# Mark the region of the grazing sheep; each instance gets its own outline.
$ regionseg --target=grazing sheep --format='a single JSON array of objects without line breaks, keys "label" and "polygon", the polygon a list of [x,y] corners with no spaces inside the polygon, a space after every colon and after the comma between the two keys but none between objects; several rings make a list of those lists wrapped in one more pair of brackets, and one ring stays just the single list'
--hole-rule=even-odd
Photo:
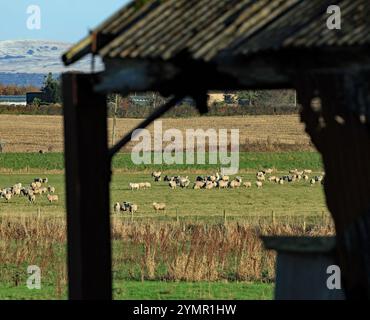
[{"label": "grazing sheep", "polygon": [[277,182],[281,185],[283,185],[284,184],[284,180],[283,179],[279,179],[279,182]]},{"label": "grazing sheep", "polygon": [[175,181],[171,181],[169,182],[169,186],[172,190],[176,189],[177,185]]},{"label": "grazing sheep", "polygon": [[12,194],[10,193],[6,193],[4,196],[5,199],[8,203],[9,201],[12,197]]},{"label": "grazing sheep", "polygon": [[50,185],[47,189],[49,193],[55,193],[55,187],[51,186]]},{"label": "grazing sheep", "polygon": [[261,181],[256,181],[256,184],[257,188],[262,188],[263,184]]},{"label": "grazing sheep", "polygon": [[221,180],[226,181],[228,182],[230,178],[228,177],[230,176],[224,175],[222,177],[221,175]]},{"label": "grazing sheep", "polygon": [[139,190],[140,189],[140,185],[137,183],[129,183],[129,186],[131,190]]},{"label": "grazing sheep", "polygon": [[303,179],[307,181],[308,179],[309,181],[309,179],[308,175],[304,174],[302,177]]},{"label": "grazing sheep", "polygon": [[36,199],[35,195],[33,194],[29,194],[28,197],[28,199],[30,203],[34,203]]},{"label": "grazing sheep", "polygon": [[276,178],[275,176],[271,176],[267,179],[271,182],[273,182],[277,179]]},{"label": "grazing sheep", "polygon": [[303,172],[305,174],[311,174],[312,172],[312,170],[308,169],[304,169]]},{"label": "grazing sheep", "polygon": [[146,189],[150,189],[151,187],[151,183],[147,182],[145,182],[145,187]]},{"label": "grazing sheep", "polygon": [[43,179],[41,178],[35,178],[34,180],[35,184],[37,182],[42,183]]},{"label": "grazing sheep", "polygon": [[205,186],[205,190],[206,188],[208,190],[213,189],[214,185],[212,181],[207,181]]},{"label": "grazing sheep", "polygon": [[179,177],[177,180],[178,187],[179,185],[182,188],[187,188],[189,186],[190,182],[190,179],[189,181],[188,176],[184,177]]},{"label": "grazing sheep", "polygon": [[281,179],[278,177],[275,178],[275,183],[279,183]]},{"label": "grazing sheep", "polygon": [[161,181],[161,176],[162,172],[156,172],[155,170],[152,174],[152,177],[154,177],[154,181],[156,182]]},{"label": "grazing sheep", "polygon": [[47,198],[50,203],[54,202],[57,202],[59,200],[58,195],[54,195],[49,194],[48,193]]},{"label": "grazing sheep", "polygon": [[48,178],[47,177],[42,179],[42,183],[47,184],[48,182]]},{"label": "grazing sheep", "polygon": [[251,188],[252,187],[252,183],[250,182],[244,182],[243,185],[245,188]]},{"label": "grazing sheep", "polygon": [[256,177],[258,181],[261,181],[259,182],[265,181],[265,177],[263,174],[262,176],[258,176]]},{"label": "grazing sheep", "polygon": [[132,213],[136,213],[138,210],[138,206],[135,204],[130,204],[128,210],[129,208],[129,212]]},{"label": "grazing sheep", "polygon": [[316,182],[316,181],[313,177],[310,181],[311,186],[313,186]]},{"label": "grazing sheep", "polygon": [[12,191],[12,193],[15,197],[15,195],[20,196],[21,194],[21,189],[17,187],[18,188],[14,188],[13,186]]},{"label": "grazing sheep", "polygon": [[233,189],[235,188],[239,188],[241,184],[238,180],[231,180],[233,181],[229,182],[229,187]]},{"label": "grazing sheep", "polygon": [[128,211],[130,206],[130,203],[125,201],[126,202],[123,202],[120,206],[120,210],[126,212],[124,211]]},{"label": "grazing sheep", "polygon": [[219,181],[218,182],[218,187],[219,189],[223,189],[228,187],[228,181],[221,180]]},{"label": "grazing sheep", "polygon": [[119,212],[121,210],[121,206],[118,202],[114,204],[114,210],[115,212]]},{"label": "grazing sheep", "polygon": [[271,168],[269,168],[265,170],[266,175],[267,174],[269,174],[273,173],[274,170]]},{"label": "grazing sheep", "polygon": [[200,189],[204,187],[205,187],[206,183],[203,181],[195,181],[193,188],[194,189]]},{"label": "grazing sheep", "polygon": [[41,189],[34,189],[33,192],[34,195],[41,195],[42,193]]},{"label": "grazing sheep", "polygon": [[160,211],[164,211],[166,207],[167,206],[163,203],[158,203],[154,202],[153,205],[153,207],[156,212]]}]

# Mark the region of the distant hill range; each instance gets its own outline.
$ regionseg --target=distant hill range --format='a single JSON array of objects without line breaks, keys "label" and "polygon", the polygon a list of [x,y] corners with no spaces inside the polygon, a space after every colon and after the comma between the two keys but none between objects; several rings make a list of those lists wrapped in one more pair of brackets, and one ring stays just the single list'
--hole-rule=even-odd
[{"label": "distant hill range", "polygon": [[[41,87],[45,74],[51,72],[56,75],[58,75],[65,71],[72,70],[85,72],[89,72],[91,68],[91,59],[88,57],[77,63],[71,67],[65,68],[61,60],[61,55],[70,48],[71,44],[62,42],[34,40],[9,40],[5,41],[0,41],[0,84],[32,85]],[[96,61],[96,71],[103,69],[102,64],[100,60]]]},{"label": "distant hill range", "polygon": [[0,84],[8,85],[12,85],[13,84],[19,86],[27,86],[31,85],[38,88],[42,86],[45,74],[33,73],[0,73]]}]

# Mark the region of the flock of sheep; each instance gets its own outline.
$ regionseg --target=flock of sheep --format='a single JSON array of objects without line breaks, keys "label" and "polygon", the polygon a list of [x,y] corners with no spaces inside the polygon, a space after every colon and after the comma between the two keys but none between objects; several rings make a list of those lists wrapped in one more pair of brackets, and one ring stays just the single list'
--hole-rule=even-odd
[{"label": "flock of sheep", "polygon": [[[315,176],[310,179],[308,175],[312,173],[312,170],[307,169],[300,171],[296,169],[290,170],[288,175],[278,176],[273,175],[274,169],[267,169],[256,172],[256,179],[255,184],[257,188],[262,188],[265,181],[274,182],[281,185],[287,182],[293,182],[303,180],[310,180],[310,184],[313,185],[318,182],[323,184],[325,172],[318,176]],[[242,177],[238,176],[232,179],[229,176],[217,174],[204,176],[197,176],[193,184],[193,189],[214,189],[212,188],[224,189],[229,188],[234,189],[243,186],[246,188],[252,188],[252,181],[243,181]],[[174,176],[168,176],[166,175],[163,180],[166,181],[171,189],[175,189],[178,187],[183,188],[187,188],[191,182],[188,177]],[[162,172],[153,172],[152,175],[155,181],[161,181]]]},{"label": "flock of sheep", "polygon": [[27,186],[23,186],[22,183],[18,183],[10,187],[0,189],[0,199],[3,198],[8,202],[15,196],[22,197],[26,197],[30,203],[34,203],[36,201],[36,197],[46,194],[46,197],[50,203],[59,201],[58,195],[55,195],[55,187],[48,185],[48,178],[36,178]]},{"label": "flock of sheep", "polygon": [[[317,183],[324,184],[324,172],[320,175],[312,176],[310,179],[309,175],[312,174],[312,170],[308,169],[301,170],[295,169],[289,170],[288,174],[281,176],[273,175],[274,169],[269,168],[264,170],[258,171],[256,174],[255,186],[259,189],[263,187],[264,183],[269,182],[281,185],[298,181],[309,181],[310,185],[313,186]],[[253,185],[251,181],[243,181],[242,177],[238,176],[232,179],[228,176],[217,173],[213,175],[197,176],[193,184],[192,188],[196,190],[199,189],[214,189],[212,188],[224,189],[228,188],[235,189],[240,187],[251,188]],[[167,182],[169,187],[172,189],[181,188],[187,188],[190,186],[191,182],[188,176],[169,176],[167,175],[163,177],[163,181]],[[133,213],[138,212],[138,205],[133,203],[125,202],[121,203],[117,202],[114,206],[114,212],[121,212],[121,211]],[[142,182],[140,183],[129,183],[130,190],[150,189],[152,185],[148,182]],[[166,210],[166,203],[158,203],[154,202],[152,205],[155,212]],[[162,172],[157,171],[152,173],[155,182],[159,182],[162,181]]]}]

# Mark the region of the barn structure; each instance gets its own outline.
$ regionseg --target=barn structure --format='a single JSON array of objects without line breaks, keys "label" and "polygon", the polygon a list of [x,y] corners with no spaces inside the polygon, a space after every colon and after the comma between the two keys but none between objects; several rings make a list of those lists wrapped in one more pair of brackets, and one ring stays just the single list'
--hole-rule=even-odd
[{"label": "barn structure", "polygon": [[107,126],[106,95],[113,92],[127,95],[131,92],[157,91],[170,99],[157,109],[138,127],[143,128],[162,115],[186,96],[193,98],[200,113],[207,113],[207,92],[212,91],[293,88],[297,90],[298,100],[302,106],[301,117],[312,140],[322,157],[326,175],[324,188],[328,207],[334,219],[337,235],[333,245],[335,262],[341,267],[346,299],[370,298],[370,141],[369,128],[370,106],[370,34],[369,30],[370,2],[366,0],[338,0],[333,8],[331,0],[152,0],[131,2],[108,19],[63,55],[64,65],[71,65],[88,54],[99,55],[105,63],[105,72],[88,74],[70,73],[63,74],[68,243],[69,297],[73,299],[112,299],[109,205],[109,187],[112,157],[130,140],[130,133],[109,149],[107,145]]}]

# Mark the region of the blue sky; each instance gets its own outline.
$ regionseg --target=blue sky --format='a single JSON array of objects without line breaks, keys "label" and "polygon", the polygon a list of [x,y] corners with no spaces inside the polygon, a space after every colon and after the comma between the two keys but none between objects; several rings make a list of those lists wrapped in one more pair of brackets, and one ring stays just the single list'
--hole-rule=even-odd
[{"label": "blue sky", "polygon": [[[0,0],[0,11],[1,15],[0,22],[0,40],[18,40],[25,39],[52,40],[68,42],[75,42],[87,35],[89,28],[94,28],[118,9],[128,2],[128,0]],[[41,30],[29,30],[27,27],[27,20],[29,16],[26,9],[31,5],[38,5],[41,11]]]}]

